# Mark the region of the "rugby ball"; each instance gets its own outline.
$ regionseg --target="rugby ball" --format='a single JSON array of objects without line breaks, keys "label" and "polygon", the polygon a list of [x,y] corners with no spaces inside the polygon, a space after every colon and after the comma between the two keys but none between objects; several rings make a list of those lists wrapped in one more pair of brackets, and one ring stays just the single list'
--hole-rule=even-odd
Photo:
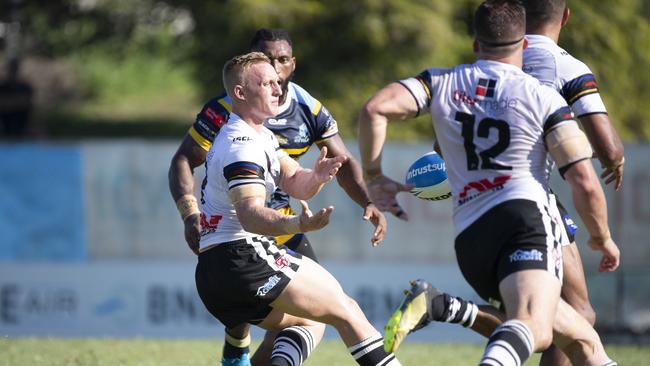
[{"label": "rugby ball", "polygon": [[421,155],[409,168],[406,175],[406,183],[416,186],[411,189],[411,193],[417,197],[424,200],[433,200],[435,201],[449,199],[451,196],[451,190],[447,178],[446,168],[444,160],[434,151]]}]

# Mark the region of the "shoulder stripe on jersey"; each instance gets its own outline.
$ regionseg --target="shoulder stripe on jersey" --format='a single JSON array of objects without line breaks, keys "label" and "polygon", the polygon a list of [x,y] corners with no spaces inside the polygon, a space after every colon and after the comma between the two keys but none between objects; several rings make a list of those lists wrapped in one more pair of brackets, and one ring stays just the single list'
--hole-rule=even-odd
[{"label": "shoulder stripe on jersey", "polygon": [[548,133],[548,132],[561,123],[567,121],[575,121],[574,116],[571,110],[568,106],[564,106],[556,111],[550,114],[544,123],[543,130],[544,134]]},{"label": "shoulder stripe on jersey", "polygon": [[218,103],[222,106],[230,113],[232,112],[232,107],[228,100],[226,100],[226,97],[225,97],[218,100]]},{"label": "shoulder stripe on jersey", "polygon": [[243,183],[247,181],[250,182],[259,181],[264,182],[264,175],[265,171],[263,167],[255,163],[243,161],[229,164],[223,168],[223,174],[229,185],[231,187],[235,184]]},{"label": "shoulder stripe on jersey", "polygon": [[308,150],[311,146],[312,145],[308,145],[308,146],[300,148],[282,148],[283,152],[284,151],[290,156],[295,159],[296,158],[300,156]]},{"label": "shoulder stripe on jersey", "polygon": [[317,99],[312,96],[304,89],[297,84],[290,82],[289,86],[293,91],[293,96],[298,103],[306,106],[310,110],[313,115],[317,115],[320,111],[321,107],[321,103]]},{"label": "shoulder stripe on jersey", "polygon": [[200,135],[192,125],[188,131],[188,133],[197,144],[207,151],[209,150],[212,144],[212,142]]},{"label": "shoulder stripe on jersey", "polygon": [[315,102],[312,108],[311,109],[312,114],[315,116],[317,116],[321,109],[322,105],[320,101],[314,99],[314,103]]},{"label": "shoulder stripe on jersey", "polygon": [[562,88],[561,93],[569,105],[571,105],[577,101],[577,100],[586,95],[597,93],[599,92],[597,82],[593,74],[585,74],[566,83]]},{"label": "shoulder stripe on jersey", "polygon": [[430,105],[432,98],[432,94],[431,75],[429,71],[425,70],[416,77],[416,78],[423,86],[427,94],[427,105]]}]

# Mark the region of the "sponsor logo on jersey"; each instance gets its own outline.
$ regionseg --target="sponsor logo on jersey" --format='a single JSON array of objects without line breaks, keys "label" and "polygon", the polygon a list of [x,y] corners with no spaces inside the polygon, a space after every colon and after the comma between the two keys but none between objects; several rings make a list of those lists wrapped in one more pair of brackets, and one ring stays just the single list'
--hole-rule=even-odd
[{"label": "sponsor logo on jersey", "polygon": [[215,126],[221,128],[225,122],[225,118],[220,114],[210,107],[206,107],[204,111],[205,114]]},{"label": "sponsor logo on jersey", "polygon": [[272,118],[268,118],[266,122],[270,125],[280,126],[285,125],[287,124],[288,120],[284,118],[278,119]]},{"label": "sponsor logo on jersey", "polygon": [[567,214],[563,216],[563,220],[566,227],[571,235],[575,235],[575,234],[577,231],[578,227],[573,220],[568,214]]},{"label": "sponsor logo on jersey", "polygon": [[258,288],[256,296],[261,297],[262,297],[268,294],[268,292],[272,290],[280,281],[280,277],[278,275],[274,275],[270,277],[269,277],[265,284],[262,286]]},{"label": "sponsor logo on jersey", "polygon": [[243,142],[252,141],[253,139],[251,137],[247,136],[238,136],[233,138],[232,142]]},{"label": "sponsor logo on jersey", "polygon": [[290,265],[290,261],[288,257],[286,255],[282,255],[276,259],[275,262],[275,263],[279,270]]},{"label": "sponsor logo on jersey", "polygon": [[307,126],[304,124],[300,126],[298,133],[293,139],[294,143],[307,143],[310,141],[309,132]]},{"label": "sponsor logo on jersey", "polygon": [[543,261],[543,253],[535,249],[529,250],[524,250],[518,249],[509,256],[509,262],[530,261]]},{"label": "sponsor logo on jersey", "polygon": [[494,91],[496,86],[497,80],[493,79],[486,79],[480,78],[477,86],[475,90],[475,95],[479,98],[494,98]]},{"label": "sponsor logo on jersey", "polygon": [[513,98],[513,99],[507,97],[499,100],[492,100],[475,98],[470,95],[464,91],[454,90],[453,95],[453,101],[458,104],[462,103],[467,105],[471,107],[479,106],[487,110],[491,110],[496,112],[503,111],[509,108],[515,108],[517,105],[517,100]]},{"label": "sponsor logo on jersey", "polygon": [[411,170],[407,173],[407,179],[411,179],[422,174],[439,170],[446,171],[445,164],[445,162],[440,162],[442,163],[434,164],[428,163],[427,165]]},{"label": "sponsor logo on jersey", "polygon": [[208,234],[216,232],[218,225],[222,218],[222,215],[212,215],[208,217],[202,212],[200,215],[200,221],[201,231],[199,235],[204,236]]},{"label": "sponsor logo on jersey", "polygon": [[[497,191],[503,189],[504,185],[512,176],[507,175],[494,177],[491,182],[488,178],[482,180],[467,183],[462,190],[459,195],[459,205],[462,205],[487,192],[492,192]],[[473,191],[473,195],[469,193]]]}]

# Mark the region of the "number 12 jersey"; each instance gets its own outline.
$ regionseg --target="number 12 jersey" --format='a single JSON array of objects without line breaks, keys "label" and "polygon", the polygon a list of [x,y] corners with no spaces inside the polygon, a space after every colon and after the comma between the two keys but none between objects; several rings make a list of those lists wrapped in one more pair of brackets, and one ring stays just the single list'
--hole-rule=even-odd
[{"label": "number 12 jersey", "polygon": [[460,233],[489,209],[505,201],[516,199],[527,199],[549,205],[549,194],[546,171],[547,150],[544,143],[544,135],[557,126],[567,123],[576,123],[566,101],[553,89],[544,85],[514,65],[488,60],[479,60],[473,64],[465,64],[446,69],[434,68],[428,69],[416,76],[399,82],[411,92],[415,99],[420,113],[431,113],[434,129],[445,160],[454,202],[454,221],[456,233]]}]

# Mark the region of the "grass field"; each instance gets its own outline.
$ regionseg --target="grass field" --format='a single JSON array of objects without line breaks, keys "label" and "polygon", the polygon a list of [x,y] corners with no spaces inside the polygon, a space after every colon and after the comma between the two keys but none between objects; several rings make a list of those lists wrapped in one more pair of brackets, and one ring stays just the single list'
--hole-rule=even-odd
[{"label": "grass field", "polygon": [[[0,366],[55,366],[77,365],[90,366],[177,366],[183,365],[204,366],[217,366],[220,355],[221,340],[176,340],[112,339],[57,339],[41,338],[11,339],[0,337]],[[447,344],[405,343],[399,351],[398,356],[403,365],[476,365],[482,353],[482,345],[456,344]],[[356,365],[341,342],[331,340],[323,342],[314,352],[305,365],[316,366],[339,366]],[[624,346],[609,346],[607,349],[611,357],[623,366],[650,365],[650,347]],[[539,357],[535,354],[525,365],[537,365]]]}]

